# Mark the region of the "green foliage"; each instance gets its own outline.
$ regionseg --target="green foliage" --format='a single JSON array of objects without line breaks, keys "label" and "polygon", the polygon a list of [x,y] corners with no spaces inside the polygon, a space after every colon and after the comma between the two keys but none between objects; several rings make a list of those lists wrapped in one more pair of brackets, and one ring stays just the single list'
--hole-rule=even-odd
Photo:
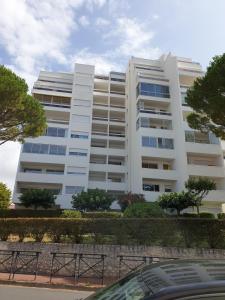
[{"label": "green foliage", "polygon": [[195,213],[184,213],[180,216],[185,217],[192,218],[196,218],[199,216]]},{"label": "green foliage", "polygon": [[118,203],[120,206],[122,211],[126,211],[124,210],[130,205],[134,203],[141,203],[145,202],[145,200],[144,195],[140,194],[134,194],[130,192],[125,194],[124,194],[119,197]]},{"label": "green foliage", "polygon": [[210,190],[215,190],[216,188],[216,183],[211,180],[207,178],[199,177],[197,178],[189,178],[189,179],[185,184],[185,186],[189,193],[192,195],[193,199],[193,206],[196,206],[197,210],[198,215],[199,213],[199,208],[202,204],[202,200],[206,197]]},{"label": "green foliage", "polygon": [[104,210],[108,210],[110,207],[113,201],[113,199],[108,193],[103,190],[97,189],[93,189],[95,190],[88,190],[87,192],[83,191],[80,193],[72,196],[72,203],[71,201],[73,208],[74,208],[80,211],[91,211]]},{"label": "green foliage", "polygon": [[7,209],[9,208],[10,203],[11,193],[10,188],[9,190],[5,184],[0,182],[0,210]]},{"label": "green foliage", "polygon": [[43,210],[25,209],[12,209],[8,210],[4,209],[5,210],[0,210],[0,218],[53,218],[60,217],[62,213],[63,212],[59,209]]},{"label": "green foliage", "polygon": [[211,131],[217,135],[218,137],[225,138],[225,113],[224,115],[225,107],[225,53],[220,56],[215,56],[211,62],[204,76],[195,80],[193,87],[188,90],[186,100],[188,105],[192,107],[195,113],[190,114],[187,118],[189,124],[192,128],[200,130],[204,132],[207,131]]},{"label": "green foliage", "polygon": [[145,202],[143,203],[134,203],[130,205],[125,209],[124,213],[124,217],[133,218],[140,218],[157,217],[161,217],[165,216],[165,214],[161,207],[160,207],[158,202]]},{"label": "green foliage", "polygon": [[216,218],[214,214],[209,212],[200,212],[199,216],[201,217],[199,218],[206,218],[215,219]]},{"label": "green foliage", "polygon": [[50,191],[46,189],[29,189],[25,191],[24,191],[20,197],[19,199],[22,205],[23,205],[26,207],[33,207],[36,209],[39,207],[46,209],[51,208],[55,206],[55,202],[56,196]]},{"label": "green foliage", "polygon": [[61,215],[62,218],[81,218],[82,216],[80,211],[72,210],[64,210]]},{"label": "green foliage", "polygon": [[170,210],[171,212],[176,211],[178,216],[179,216],[181,211],[189,207],[190,206],[192,206],[192,199],[191,194],[183,191],[179,193],[178,192],[166,193],[162,194],[159,198],[158,200],[159,202],[159,206],[163,209]]},{"label": "green foliage", "polygon": [[225,219],[225,213],[218,213],[217,215],[218,219]]},{"label": "green foliage", "polygon": [[92,243],[100,242],[104,244],[139,245],[145,245],[187,247],[192,247],[225,248],[225,220],[198,218],[105,218],[94,218],[90,219],[80,218],[23,218],[6,219],[0,218],[0,236],[1,240],[7,240],[10,234],[15,236],[19,236],[20,241],[27,237],[32,237],[37,241],[43,240],[43,237],[48,237],[48,242],[62,242],[66,240],[73,243],[85,243],[86,237],[90,237],[88,243],[93,236]]},{"label": "green foliage", "polygon": [[0,145],[8,141],[13,141],[17,140],[23,142],[24,138],[29,137],[36,137],[44,133],[46,126],[46,120],[44,110],[41,104],[34,98],[28,94],[28,87],[24,79],[20,78],[14,73],[10,70],[1,65],[0,66],[0,141]]},{"label": "green foliage", "polygon": [[95,211],[91,212],[84,212],[82,213],[82,217],[87,218],[120,218],[124,215],[120,212],[108,211],[104,212]]}]

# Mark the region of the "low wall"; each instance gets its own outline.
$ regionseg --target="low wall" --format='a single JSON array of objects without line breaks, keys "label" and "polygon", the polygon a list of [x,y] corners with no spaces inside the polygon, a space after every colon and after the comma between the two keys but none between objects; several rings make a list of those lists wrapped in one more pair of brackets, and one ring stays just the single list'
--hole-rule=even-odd
[{"label": "low wall", "polygon": [[[167,258],[183,258],[200,259],[204,258],[225,259],[225,250],[215,249],[202,249],[180,248],[168,247],[146,246],[131,246],[109,245],[74,244],[40,243],[28,243],[6,242],[0,241],[0,250],[41,251],[39,262],[39,273],[46,274],[50,274],[51,262],[51,252],[67,252],[93,254],[103,254],[107,255],[105,262],[105,276],[112,277],[117,277],[119,264],[118,255],[132,255],[141,256],[160,257],[164,259]],[[62,269],[61,274],[66,276],[66,271]]]}]

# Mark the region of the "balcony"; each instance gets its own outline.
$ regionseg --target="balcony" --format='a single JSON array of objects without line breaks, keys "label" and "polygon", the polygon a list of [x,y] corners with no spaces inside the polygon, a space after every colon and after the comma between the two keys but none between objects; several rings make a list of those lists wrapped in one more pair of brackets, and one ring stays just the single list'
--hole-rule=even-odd
[{"label": "balcony", "polygon": [[154,169],[149,169],[143,168],[142,171],[142,177],[147,178],[159,179],[164,180],[178,180],[178,175],[176,170],[172,170]]},{"label": "balcony", "polygon": [[17,175],[17,181],[24,182],[30,182],[43,183],[41,182],[50,183],[58,183],[58,184],[62,183],[62,177],[64,174],[63,172],[62,174],[56,173],[52,174],[48,173],[40,173],[22,172],[18,172]]},{"label": "balcony", "polygon": [[189,164],[187,167],[188,174],[191,176],[200,176],[224,178],[225,176],[225,171],[224,167],[216,166],[209,166],[199,165]]}]

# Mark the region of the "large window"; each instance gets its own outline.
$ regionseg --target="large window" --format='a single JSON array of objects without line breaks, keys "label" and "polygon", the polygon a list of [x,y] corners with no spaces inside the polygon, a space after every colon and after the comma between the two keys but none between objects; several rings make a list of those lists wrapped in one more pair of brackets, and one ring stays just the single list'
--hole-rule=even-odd
[{"label": "large window", "polygon": [[159,148],[166,149],[174,149],[173,140],[174,139],[164,138],[150,137],[146,136],[142,136],[142,146],[147,147]]},{"label": "large window", "polygon": [[68,194],[77,194],[82,192],[84,188],[85,187],[79,186],[66,186],[65,189],[65,193]]},{"label": "large window", "polygon": [[143,190],[146,191],[159,192],[160,190],[160,188],[158,184],[143,184]]},{"label": "large window", "polygon": [[88,133],[86,132],[75,131],[71,131],[71,138],[84,139],[88,139]]},{"label": "large window", "polygon": [[169,86],[165,85],[161,85],[157,84],[140,82],[137,87],[137,96],[140,95],[157,97],[168,98],[170,97],[169,90]]},{"label": "large window", "polygon": [[70,148],[69,151],[69,155],[78,156],[87,156],[88,151],[85,149],[74,148]]},{"label": "large window", "polygon": [[45,136],[46,134],[46,136],[61,137],[66,137],[67,135],[67,129],[63,128],[52,127],[48,127],[46,130]]},{"label": "large window", "polygon": [[66,153],[66,146],[58,145],[41,144],[35,143],[25,143],[23,146],[23,152],[26,153],[46,154],[61,155],[65,155]]}]

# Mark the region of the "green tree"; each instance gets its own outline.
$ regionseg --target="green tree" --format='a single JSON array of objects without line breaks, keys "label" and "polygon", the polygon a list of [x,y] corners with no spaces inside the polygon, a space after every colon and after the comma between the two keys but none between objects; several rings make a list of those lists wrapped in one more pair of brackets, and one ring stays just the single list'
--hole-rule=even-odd
[{"label": "green tree", "polygon": [[18,141],[23,142],[24,138],[29,137],[36,137],[44,133],[46,126],[46,120],[44,110],[41,104],[33,97],[28,94],[28,87],[24,79],[20,78],[14,73],[10,70],[1,65],[0,66],[0,145],[1,145],[8,141]]},{"label": "green tree", "polygon": [[53,193],[53,192],[46,189],[29,189],[25,191],[24,191],[20,197],[19,201],[20,199],[21,204],[28,208],[29,207],[34,207],[34,209],[37,209],[38,207],[46,209],[51,208],[55,206],[55,201],[56,197]]},{"label": "green tree", "polygon": [[118,202],[118,203],[120,206],[122,211],[126,211],[124,210],[130,205],[134,203],[142,203],[146,201],[144,197],[145,196],[141,194],[137,194],[129,192],[128,193],[120,195]]},{"label": "green tree", "polygon": [[185,186],[189,193],[192,195],[193,199],[193,207],[194,205],[197,209],[197,212],[199,216],[199,208],[202,204],[202,200],[206,197],[210,190],[214,190],[216,189],[216,185],[215,182],[207,178],[197,177],[199,178],[189,178],[189,179],[185,184]]},{"label": "green tree", "polygon": [[180,216],[181,211],[191,206],[193,206],[192,200],[192,196],[190,193],[182,191],[183,192],[177,192],[165,193],[160,196],[158,200],[159,204],[159,206],[163,209],[170,210],[171,212],[176,211],[177,215]]},{"label": "green tree", "polygon": [[130,205],[125,209],[124,213],[124,217],[144,218],[155,217],[161,217],[165,216],[165,213],[164,212],[157,201],[153,202],[140,202],[134,203]]},{"label": "green tree", "polygon": [[10,204],[11,193],[10,188],[9,190],[5,184],[0,182],[0,209],[8,209]]},{"label": "green tree", "polygon": [[107,210],[109,209],[113,201],[113,199],[108,193],[103,190],[97,189],[98,188],[95,189],[86,191],[82,191],[82,192],[78,194],[74,194],[72,197],[72,203],[71,201],[73,208],[74,208],[80,211],[90,211]]},{"label": "green tree", "polygon": [[187,104],[194,109],[194,112],[187,116],[187,120],[189,124],[192,128],[200,130],[204,132],[212,131],[215,135],[224,139],[225,139],[225,73],[225,53],[220,56],[215,56],[207,69],[206,74],[202,77],[196,79],[193,86],[187,91],[187,95],[186,100]]}]

